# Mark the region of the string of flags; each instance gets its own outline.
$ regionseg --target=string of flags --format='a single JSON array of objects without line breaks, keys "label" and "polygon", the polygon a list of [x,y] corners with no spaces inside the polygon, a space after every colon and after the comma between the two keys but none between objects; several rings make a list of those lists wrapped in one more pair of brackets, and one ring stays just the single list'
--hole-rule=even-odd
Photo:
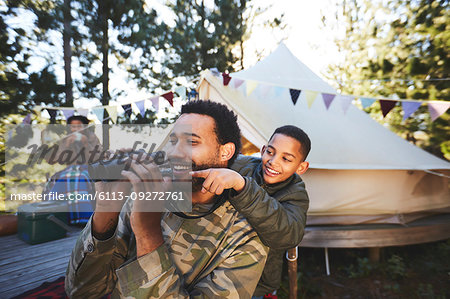
[{"label": "string of flags", "polygon": [[[173,101],[176,95],[180,97],[184,100],[189,100],[198,98],[198,93],[194,90],[187,92],[186,87],[180,86],[171,91],[158,95],[152,97],[148,99],[138,100],[124,104],[116,105],[110,105],[98,106],[87,109],[86,108],[64,107],[56,107],[36,106],[34,111],[39,111],[46,110],[52,119],[56,118],[59,111],[67,119],[75,114],[76,111],[80,115],[87,117],[90,111],[97,119],[101,123],[105,120],[110,120],[116,124],[120,107],[123,109],[123,113],[129,117],[133,114],[140,114],[143,118],[147,110],[146,107],[146,103],[150,102],[153,108],[157,113],[159,110],[159,102],[160,98],[164,98],[168,102],[171,107],[173,107]],[[31,124],[31,114],[28,114],[24,119],[22,123],[27,124]],[[105,119],[104,115],[105,109],[108,115]]]},{"label": "string of flags", "polygon": [[[237,78],[233,78],[227,73],[222,73],[223,85],[238,89],[245,83],[242,89],[248,96],[254,92],[257,87],[260,92],[261,96],[266,96],[272,89],[276,96],[280,96],[284,90],[288,90],[293,104],[296,105],[301,94],[303,94],[309,109],[320,94],[327,111],[333,102],[339,102],[345,114],[352,103],[359,99],[361,104],[364,109],[370,107],[374,102],[378,101],[380,105],[383,117],[386,117],[391,110],[400,102],[404,113],[403,120],[405,120],[418,110],[421,105],[425,103],[428,105],[428,109],[432,121],[434,121],[443,114],[450,108],[450,101],[430,101],[416,100],[394,99],[387,99],[383,98],[379,99],[367,97],[351,95],[331,94],[308,90],[301,90],[271,85],[251,80],[242,80]],[[221,73],[213,72],[217,77]]]}]

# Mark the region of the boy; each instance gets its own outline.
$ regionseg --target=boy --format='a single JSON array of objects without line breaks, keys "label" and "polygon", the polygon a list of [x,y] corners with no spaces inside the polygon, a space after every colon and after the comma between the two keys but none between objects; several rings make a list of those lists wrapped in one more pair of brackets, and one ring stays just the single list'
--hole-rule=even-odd
[{"label": "boy", "polygon": [[205,178],[202,192],[221,194],[224,189],[234,189],[234,195],[230,199],[231,204],[243,215],[256,231],[264,244],[270,247],[269,255],[263,273],[253,296],[259,297],[277,290],[280,285],[284,250],[297,246],[302,239],[306,222],[306,213],[309,205],[309,201],[304,184],[299,176],[307,171],[309,164],[305,160],[310,150],[311,144],[310,140],[306,133],[297,127],[288,125],[276,129],[269,141],[261,150],[261,158],[239,156],[230,169],[210,169],[194,172],[192,176]]}]

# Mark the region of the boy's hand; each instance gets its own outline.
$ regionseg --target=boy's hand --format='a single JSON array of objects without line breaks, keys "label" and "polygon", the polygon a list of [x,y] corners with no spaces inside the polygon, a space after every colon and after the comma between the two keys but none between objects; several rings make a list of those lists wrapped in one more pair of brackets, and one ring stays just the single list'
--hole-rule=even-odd
[{"label": "boy's hand", "polygon": [[205,180],[202,186],[201,192],[204,193],[209,192],[218,195],[222,194],[225,189],[233,189],[237,192],[241,192],[245,186],[245,179],[238,173],[230,169],[224,168],[211,168],[206,170],[194,171],[191,172],[192,177],[197,177],[204,178]]}]

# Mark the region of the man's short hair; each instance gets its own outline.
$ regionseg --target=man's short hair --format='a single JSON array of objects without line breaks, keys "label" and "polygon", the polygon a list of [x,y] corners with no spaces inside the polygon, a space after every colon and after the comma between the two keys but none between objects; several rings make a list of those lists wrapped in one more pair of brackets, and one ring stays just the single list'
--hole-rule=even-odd
[{"label": "man's short hair", "polygon": [[301,153],[303,156],[303,160],[305,160],[309,153],[311,148],[311,143],[310,139],[306,133],[301,129],[295,126],[291,125],[285,125],[287,126],[283,126],[276,129],[270,138],[269,141],[272,139],[275,134],[282,134],[293,138],[300,142],[301,146],[300,149]]},{"label": "man's short hair", "polygon": [[213,118],[215,122],[215,131],[218,143],[222,145],[231,142],[235,144],[235,152],[231,159],[227,162],[230,166],[234,161],[239,153],[241,148],[240,130],[237,121],[237,115],[236,115],[224,105],[219,103],[208,100],[194,100],[183,105],[181,109],[181,115],[184,114],[192,113],[209,116]]},{"label": "man's short hair", "polygon": [[77,120],[83,123],[84,124],[89,124],[90,121],[89,120],[87,117],[80,115],[74,115],[76,116],[72,116],[67,119],[67,124],[70,124],[72,121]]}]

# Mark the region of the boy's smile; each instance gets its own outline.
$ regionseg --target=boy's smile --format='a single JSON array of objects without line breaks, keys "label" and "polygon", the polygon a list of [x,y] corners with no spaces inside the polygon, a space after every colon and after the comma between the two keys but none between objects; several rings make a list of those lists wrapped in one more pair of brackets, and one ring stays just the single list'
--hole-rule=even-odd
[{"label": "boy's smile", "polygon": [[277,132],[269,142],[268,145],[262,148],[262,161],[263,179],[266,184],[275,184],[284,181],[307,164],[307,162],[303,162],[303,157],[301,153],[301,145],[299,141],[291,137]]}]

